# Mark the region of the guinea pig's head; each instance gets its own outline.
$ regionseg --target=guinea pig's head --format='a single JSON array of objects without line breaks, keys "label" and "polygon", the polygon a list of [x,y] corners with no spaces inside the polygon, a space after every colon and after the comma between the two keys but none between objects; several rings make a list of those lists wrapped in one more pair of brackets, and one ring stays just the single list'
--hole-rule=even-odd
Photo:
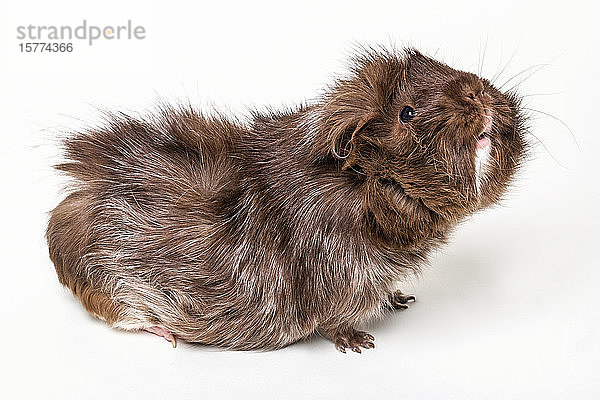
[{"label": "guinea pig's head", "polygon": [[499,200],[522,161],[526,150],[525,119],[519,105],[519,98],[513,93],[502,93],[487,80],[471,73],[459,71],[411,49],[399,55],[383,52],[369,52],[356,60],[356,66],[349,78],[338,81],[325,96],[323,108],[324,132],[322,146],[337,159],[342,169],[371,184],[372,189],[386,194],[389,203],[416,204],[443,220],[455,220]]}]

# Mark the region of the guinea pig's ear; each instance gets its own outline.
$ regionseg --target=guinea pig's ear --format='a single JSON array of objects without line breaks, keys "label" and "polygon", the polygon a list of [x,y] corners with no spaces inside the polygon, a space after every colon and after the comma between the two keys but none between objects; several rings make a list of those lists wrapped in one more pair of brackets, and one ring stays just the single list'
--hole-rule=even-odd
[{"label": "guinea pig's ear", "polygon": [[373,120],[379,115],[375,112],[371,112],[357,119],[353,119],[338,127],[336,131],[334,131],[331,140],[331,152],[337,159],[344,160],[342,167],[342,170],[346,170],[353,166],[356,163],[359,144],[362,138],[361,135],[361,131]]},{"label": "guinea pig's ear", "polygon": [[371,141],[368,128],[374,121],[383,119],[388,105],[397,87],[403,66],[402,62],[395,54],[369,49],[365,49],[363,54],[354,59],[349,78],[338,80],[324,95],[320,104],[313,110],[320,115],[319,126],[320,133],[313,143],[313,149],[319,157],[330,156],[343,161],[342,169],[347,169],[358,162],[361,144]]}]

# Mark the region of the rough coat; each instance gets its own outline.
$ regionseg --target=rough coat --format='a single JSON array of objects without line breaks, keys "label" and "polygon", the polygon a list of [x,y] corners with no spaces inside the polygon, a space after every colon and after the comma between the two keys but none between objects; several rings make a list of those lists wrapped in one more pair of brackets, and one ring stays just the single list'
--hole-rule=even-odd
[{"label": "rough coat", "polygon": [[[308,336],[318,329],[333,340],[339,348],[373,347],[370,336],[353,328],[394,305],[393,283],[419,269],[432,249],[441,244],[459,220],[498,201],[525,155],[525,127],[517,96],[498,92],[487,80],[451,68],[412,49],[399,53],[368,50],[354,59],[349,77],[335,81],[315,103],[280,112],[254,113],[250,124],[241,124],[223,117],[208,117],[191,107],[164,107],[144,120],[115,112],[104,127],[73,134],[65,143],[66,161],[56,167],[74,178],[69,195],[52,211],[47,231],[48,245],[60,282],[70,288],[88,311],[117,328],[135,330],[161,326],[180,339],[235,349],[276,349]],[[490,116],[494,124],[486,133],[492,143],[483,167],[478,166],[476,142]],[[398,114],[408,105],[417,112],[412,122],[401,121]]]}]

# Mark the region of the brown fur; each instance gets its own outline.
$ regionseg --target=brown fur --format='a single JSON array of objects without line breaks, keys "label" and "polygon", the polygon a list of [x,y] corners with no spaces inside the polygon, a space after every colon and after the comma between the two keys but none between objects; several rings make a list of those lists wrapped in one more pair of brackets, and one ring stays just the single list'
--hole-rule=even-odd
[{"label": "brown fur", "polygon": [[[248,126],[220,117],[206,117],[191,107],[166,107],[143,121],[123,114],[111,114],[105,127],[75,134],[64,143],[67,161],[57,167],[74,178],[71,194],[52,211],[47,231],[48,245],[60,282],[70,288],[88,311],[118,328],[138,330],[160,325],[183,340],[237,349],[272,349],[285,346],[321,330],[341,348],[372,347],[370,336],[353,329],[391,305],[394,283],[419,269],[433,248],[444,242],[450,230],[468,215],[499,200],[523,158],[525,127],[517,96],[498,92],[487,80],[451,68],[411,49],[400,54],[369,50],[355,59],[350,77],[336,81],[315,103],[282,112],[254,113]],[[483,128],[486,109],[493,114],[490,163],[479,191],[475,180],[475,140]],[[408,104],[418,113],[410,123],[399,122],[399,112]]]}]

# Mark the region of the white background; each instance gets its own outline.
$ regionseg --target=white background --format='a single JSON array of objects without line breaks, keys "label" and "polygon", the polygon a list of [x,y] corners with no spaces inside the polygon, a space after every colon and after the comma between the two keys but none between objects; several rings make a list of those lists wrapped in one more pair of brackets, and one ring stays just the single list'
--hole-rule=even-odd
[{"label": "white background", "polygon": [[[0,22],[1,136],[2,190],[0,304],[1,337],[0,398],[93,398],[339,398],[468,399],[590,399],[600,397],[600,330],[599,207],[599,44],[598,12],[583,2],[510,2],[423,1],[306,3],[210,2],[104,2],[20,1],[3,10]],[[419,298],[410,309],[393,315],[367,328],[376,338],[376,348],[359,355],[338,353],[331,343],[318,336],[276,352],[230,352],[180,343],[176,350],[155,335],[117,332],[88,316],[74,298],[58,284],[43,237],[48,212],[60,201],[60,180],[49,167],[56,159],[56,141],[61,132],[99,121],[97,107],[134,111],[148,110],[159,99],[188,99],[202,107],[214,106],[247,116],[246,107],[282,106],[312,98],[342,69],[353,43],[413,45],[459,68],[477,72],[483,58],[482,74],[490,78],[514,55],[498,83],[531,66],[549,64],[519,86],[529,107],[557,116],[574,131],[580,150],[566,127],[549,117],[533,112],[533,132],[549,150],[539,145],[503,205],[480,214],[461,225],[450,244],[437,253],[421,278],[402,285]],[[16,37],[17,25],[79,25],[84,18],[95,25],[119,25],[130,19],[146,28],[147,38],[141,41],[97,41],[93,46],[77,41],[72,54],[20,54]],[[508,83],[518,83],[528,72]]]}]

